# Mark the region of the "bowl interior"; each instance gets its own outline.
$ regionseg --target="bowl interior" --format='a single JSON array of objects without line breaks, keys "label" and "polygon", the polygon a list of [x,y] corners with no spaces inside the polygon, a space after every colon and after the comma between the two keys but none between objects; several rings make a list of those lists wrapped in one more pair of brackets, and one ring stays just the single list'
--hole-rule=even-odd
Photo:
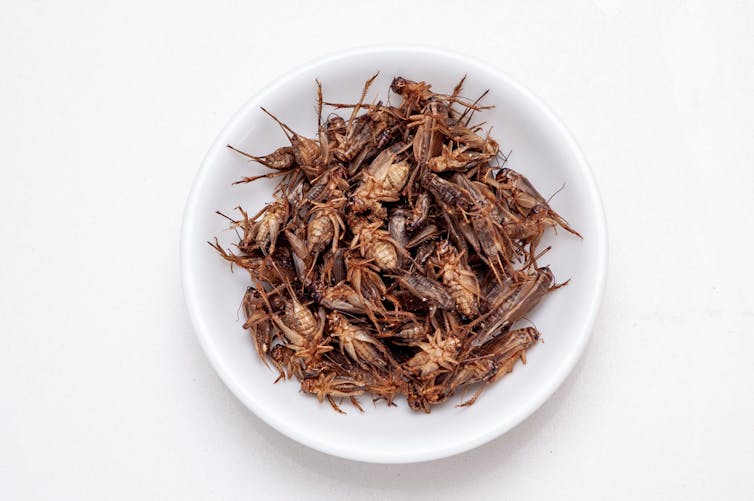
[{"label": "bowl interior", "polygon": [[[606,251],[603,213],[590,171],[567,132],[533,96],[499,72],[465,58],[427,50],[379,49],[351,53],[314,63],[280,79],[246,104],[224,129],[209,152],[196,181],[187,206],[182,239],[182,271],[186,299],[200,342],[224,381],[249,408],[278,430],[312,447],[347,458],[380,462],[404,462],[437,458],[472,448],[510,429],[536,409],[555,390],[573,366],[588,338],[602,289]],[[273,383],[277,375],[261,363],[242,324],[244,319],[238,305],[249,280],[243,269],[232,272],[206,243],[216,235],[226,248],[237,239],[217,210],[230,214],[239,204],[253,214],[270,200],[274,180],[236,186],[230,184],[242,177],[266,172],[265,168],[247,161],[224,147],[226,143],[261,155],[287,143],[285,137],[275,123],[258,109],[261,104],[302,135],[316,135],[315,78],[321,80],[327,101],[356,102],[364,81],[379,69],[380,73],[367,99],[398,99],[387,92],[394,75],[431,82],[435,91],[449,93],[462,75],[468,74],[463,95],[473,99],[490,88],[486,103],[496,107],[477,114],[474,120],[488,122],[503,151],[512,151],[507,165],[525,174],[545,197],[566,186],[552,199],[552,206],[585,236],[583,241],[563,231],[549,231],[541,247],[552,244],[554,248],[541,259],[541,264],[550,264],[558,281],[571,280],[569,285],[549,295],[529,317],[542,334],[544,341],[530,350],[527,365],[517,364],[514,372],[488,388],[473,407],[455,408],[456,400],[435,409],[428,415],[412,412],[402,400],[392,409],[363,397],[364,414],[344,402],[345,416],[307,395],[300,394],[296,381]]]}]

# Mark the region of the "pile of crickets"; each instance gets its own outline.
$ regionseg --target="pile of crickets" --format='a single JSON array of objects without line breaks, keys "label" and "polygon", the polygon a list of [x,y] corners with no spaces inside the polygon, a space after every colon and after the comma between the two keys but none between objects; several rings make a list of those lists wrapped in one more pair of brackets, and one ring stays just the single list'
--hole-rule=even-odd
[{"label": "pile of crickets", "polygon": [[[318,81],[318,137],[310,139],[295,132],[264,109],[282,128],[291,144],[262,157],[231,149],[275,171],[262,176],[243,178],[238,184],[280,175],[273,201],[252,218],[240,207],[238,218],[227,217],[238,233],[237,251],[225,250],[216,240],[212,245],[228,262],[248,270],[252,282],[241,302],[257,352],[264,362],[276,366],[281,378],[297,377],[302,389],[341,412],[339,405],[346,396],[361,410],[357,397],[368,394],[391,405],[397,396],[404,395],[411,409],[427,411],[474,383],[476,392],[461,405],[473,404],[484,387],[510,372],[540,336],[535,327],[511,328],[556,287],[550,268],[537,266],[537,245],[546,229],[557,225],[577,235],[522,174],[502,166],[507,158],[480,125],[470,126],[474,113],[486,107],[460,97],[462,79],[451,94],[435,94],[428,83],[395,78],[390,87],[399,105],[363,102],[376,75],[366,82],[358,104],[326,103]],[[347,111],[348,119],[334,113],[322,120],[323,105]]]}]

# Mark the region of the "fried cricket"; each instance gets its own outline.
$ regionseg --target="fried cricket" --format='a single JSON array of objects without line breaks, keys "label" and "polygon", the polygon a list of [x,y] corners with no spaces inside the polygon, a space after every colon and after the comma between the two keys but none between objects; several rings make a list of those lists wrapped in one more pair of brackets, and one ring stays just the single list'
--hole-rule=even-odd
[{"label": "fried cricket", "polygon": [[[302,391],[342,413],[345,400],[363,412],[358,396],[391,404],[402,395],[411,409],[426,412],[471,388],[458,405],[471,406],[486,388],[514,369],[541,337],[536,328],[519,326],[547,295],[559,287],[550,268],[536,263],[549,248],[536,249],[546,231],[557,228],[581,237],[524,175],[507,167],[498,142],[484,126],[471,124],[475,114],[489,107],[480,104],[487,91],[474,101],[461,97],[465,76],[446,94],[435,92],[429,83],[394,77],[386,101],[366,101],[377,74],[365,82],[357,103],[325,102],[322,84],[317,80],[317,128],[311,138],[294,131],[280,117],[262,109],[284,133],[289,143],[263,156],[229,145],[236,154],[272,170],[266,174],[244,177],[236,185],[276,176],[279,180],[273,200],[252,216],[239,206],[237,219],[222,214],[239,237],[233,248],[223,248],[217,239],[209,243],[232,267],[246,270],[251,282],[240,303],[256,354],[282,379],[297,378]],[[327,115],[326,105],[336,109]]]}]

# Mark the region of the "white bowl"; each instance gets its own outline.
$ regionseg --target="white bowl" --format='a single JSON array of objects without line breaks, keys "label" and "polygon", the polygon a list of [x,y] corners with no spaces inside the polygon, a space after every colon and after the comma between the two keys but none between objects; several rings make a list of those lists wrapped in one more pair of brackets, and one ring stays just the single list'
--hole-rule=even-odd
[{"label": "white bowl", "polygon": [[[248,408],[274,428],[305,445],[333,455],[367,462],[400,463],[437,459],[471,449],[505,433],[530,415],[554,392],[575,365],[589,337],[601,298],[605,276],[607,250],[605,221],[599,196],[591,171],[571,135],[542,102],[499,70],[464,56],[423,48],[389,47],[356,50],[321,59],[274,80],[241,108],[217,137],[202,164],[186,206],[181,240],[181,271],[186,304],[201,345],[223,381]],[[550,264],[558,281],[571,280],[569,285],[547,296],[529,317],[545,339],[529,351],[527,365],[517,364],[515,371],[488,388],[473,406],[459,409],[453,401],[433,409],[430,415],[410,411],[403,400],[398,407],[374,406],[364,397],[365,414],[344,403],[348,415],[341,415],[309,395],[300,394],[297,381],[273,383],[277,375],[261,363],[243,326],[238,304],[249,281],[246,273],[238,269],[232,275],[227,264],[205,243],[216,235],[228,247],[236,238],[215,210],[231,213],[238,204],[253,213],[271,199],[272,180],[231,187],[234,180],[265,171],[226,148],[226,143],[261,155],[287,143],[279,128],[258,107],[264,106],[298,132],[314,137],[316,128],[315,77],[323,83],[325,99],[338,102],[356,102],[364,81],[379,69],[380,75],[371,89],[369,101],[376,95],[385,100],[391,79],[398,75],[414,80],[429,80],[436,92],[449,92],[462,75],[468,74],[463,95],[473,99],[490,88],[486,103],[497,106],[476,116],[487,121],[504,151],[513,150],[507,165],[525,174],[546,197],[566,185],[552,200],[552,206],[585,236],[583,241],[563,231],[549,232],[545,243],[555,244],[540,264]]]}]

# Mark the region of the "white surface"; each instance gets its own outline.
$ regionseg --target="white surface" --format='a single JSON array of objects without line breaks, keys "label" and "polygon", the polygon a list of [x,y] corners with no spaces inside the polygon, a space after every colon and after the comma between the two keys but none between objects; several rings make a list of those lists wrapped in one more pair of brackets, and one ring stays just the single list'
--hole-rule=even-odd
[{"label": "white surface", "polygon": [[[406,47],[383,47],[352,51],[306,65],[276,81],[244,105],[216,139],[202,165],[188,201],[181,238],[181,276],[190,317],[208,357],[231,390],[263,420],[285,434],[316,449],[346,458],[379,463],[403,463],[441,458],[473,448],[509,430],[531,414],[554,392],[573,368],[588,341],[601,299],[605,280],[607,247],[604,214],[590,169],[568,132],[534,96],[499,72],[469,58],[434,50]],[[553,193],[566,184],[553,202],[555,210],[577,224],[584,240],[564,231],[546,233],[540,248],[553,247],[537,264],[552,267],[558,283],[570,279],[569,287],[549,296],[526,318],[543,332],[544,341],[527,352],[528,364],[488,389],[475,405],[464,409],[455,406],[464,399],[435,408],[429,416],[415,413],[400,398],[398,408],[367,405],[368,412],[360,413],[346,403],[350,416],[335,413],[328,405],[315,407],[315,399],[298,397],[299,384],[270,384],[278,374],[261,362],[238,315],[239,302],[250,282],[247,272],[229,273],[229,267],[206,242],[215,235],[226,248],[238,242],[237,235],[215,211],[231,214],[241,204],[252,215],[273,199],[272,192],[279,179],[233,187],[232,183],[241,177],[269,172],[227,148],[228,143],[245,151],[272,151],[288,142],[278,126],[258,108],[265,105],[297,132],[314,137],[316,133],[316,78],[322,82],[325,99],[336,103],[357,101],[363,82],[378,70],[382,71],[371,86],[366,102],[388,98],[388,89],[394,76],[403,75],[433,82],[433,91],[449,94],[462,75],[468,74],[464,95],[477,96],[491,88],[488,101],[497,107],[475,114],[475,120],[493,128],[504,152],[514,150],[505,166],[521,171],[544,193]]]},{"label": "white surface", "polygon": [[[743,499],[754,498],[754,304],[751,225],[754,187],[754,6],[747,2],[549,2],[537,9],[515,3],[464,10],[453,4],[394,2],[374,6],[227,2],[124,3],[119,7],[88,3],[3,2],[0,11],[0,317],[2,321],[0,359],[0,499],[246,499],[262,495],[315,498],[480,498]],[[611,250],[606,298],[585,356],[555,396],[528,420],[502,438],[466,454],[436,462],[410,466],[374,466],[335,459],[295,444],[255,418],[224,386],[209,365],[190,329],[178,284],[177,243],[183,205],[198,164],[218,130],[251,93],[294,64],[358,41],[366,43],[406,41],[444,44],[494,62],[541,96],[573,131],[595,172],[607,209]]]}]

